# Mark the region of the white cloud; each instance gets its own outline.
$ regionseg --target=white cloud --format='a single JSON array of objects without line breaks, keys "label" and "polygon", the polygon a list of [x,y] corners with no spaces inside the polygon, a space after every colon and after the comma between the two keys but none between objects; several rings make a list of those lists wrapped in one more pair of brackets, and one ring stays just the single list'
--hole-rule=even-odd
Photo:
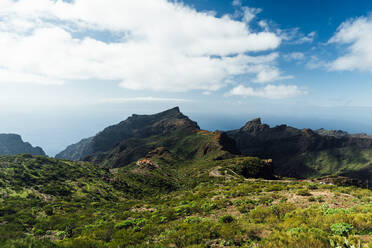
[{"label": "white cloud", "polygon": [[293,79],[294,77],[290,75],[286,76],[282,76],[280,71],[276,68],[272,68],[268,67],[265,69],[261,69],[257,74],[256,78],[252,80],[255,83],[267,83],[275,81],[290,79]]},{"label": "white cloud", "polygon": [[269,29],[269,23],[268,25],[267,21],[263,20],[260,20],[258,23],[258,25],[266,31]]},{"label": "white cloud", "polygon": [[313,42],[316,36],[316,32],[314,31],[311,32],[307,34],[303,34],[300,30],[299,28],[291,28],[293,29],[282,30],[278,30],[278,34],[279,33],[281,38],[284,40],[289,41],[287,42],[291,44],[295,44],[312,43]]},{"label": "white cloud", "polygon": [[323,68],[328,66],[326,62],[322,60],[317,56],[313,55],[314,56],[311,56],[309,61],[306,63],[306,67],[310,69],[314,69]]},{"label": "white cloud", "polygon": [[[227,16],[219,18],[212,13],[199,12],[180,3],[172,3],[165,0],[144,0],[128,1],[106,0],[76,0],[70,3],[60,0],[20,0],[16,1],[2,0],[0,6],[0,82],[7,83],[22,81],[32,83],[54,84],[74,80],[84,80],[97,79],[118,81],[121,87],[136,90],[178,91],[201,90],[213,91],[226,86],[232,77],[247,73],[259,75],[270,69],[278,70],[271,60],[265,61],[273,55],[261,56],[247,56],[248,52],[269,51],[280,46],[281,38],[269,31],[251,32],[247,24],[257,10],[246,8],[247,12],[242,21],[233,20]],[[101,31],[120,37],[114,42],[96,38]],[[17,75],[15,81],[11,75]]]},{"label": "white cloud", "polygon": [[280,99],[294,97],[305,94],[307,93],[299,88],[298,86],[294,85],[268,85],[263,88],[261,88],[255,89],[250,87],[246,87],[242,85],[239,85],[231,90],[228,94],[230,96],[243,96],[245,97],[252,96],[271,99]]},{"label": "white cloud", "polygon": [[349,20],[340,25],[335,35],[329,40],[329,44],[341,44],[347,46],[345,54],[339,57],[328,65],[331,70],[355,70],[368,71],[372,72],[372,18],[359,17],[361,18]]},{"label": "white cloud", "polygon": [[311,32],[308,34],[300,38],[296,41],[297,44],[308,43],[312,43],[316,35],[316,32],[314,31],[312,32]]},{"label": "white cloud", "polygon": [[243,15],[243,21],[246,23],[250,23],[256,16],[256,15],[262,11],[261,9],[257,8],[242,7]]},{"label": "white cloud", "polygon": [[282,57],[285,57],[283,58],[289,61],[300,60],[301,60],[305,59],[305,55],[301,52],[291,52],[293,53],[286,54]]}]

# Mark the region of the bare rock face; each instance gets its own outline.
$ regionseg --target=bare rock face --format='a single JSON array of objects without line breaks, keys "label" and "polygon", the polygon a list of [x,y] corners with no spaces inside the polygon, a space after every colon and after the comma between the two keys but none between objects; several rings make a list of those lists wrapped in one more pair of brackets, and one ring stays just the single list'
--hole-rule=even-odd
[{"label": "bare rock face", "polygon": [[258,133],[263,132],[268,129],[269,129],[269,126],[265,124],[262,124],[260,117],[246,123],[239,131],[243,132],[247,132],[253,134],[253,135],[257,135]]},{"label": "bare rock face", "polygon": [[42,148],[38,147],[33,147],[30,143],[26,142],[23,141],[20,135],[14,134],[0,134],[0,155],[11,155],[22,154],[41,155],[45,155],[45,153]]}]

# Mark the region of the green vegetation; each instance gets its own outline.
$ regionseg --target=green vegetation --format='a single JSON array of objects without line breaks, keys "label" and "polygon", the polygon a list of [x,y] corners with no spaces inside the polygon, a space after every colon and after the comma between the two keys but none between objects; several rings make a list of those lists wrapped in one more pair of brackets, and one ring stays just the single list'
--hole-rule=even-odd
[{"label": "green vegetation", "polygon": [[372,247],[372,191],[351,186],[345,187],[317,183],[311,181],[247,179],[245,173],[238,174],[242,165],[262,167],[265,162],[255,158],[232,158],[224,160],[202,159],[189,163],[172,164],[173,156],[164,155],[151,158],[160,167],[156,169],[137,168],[134,163],[125,168],[109,169],[82,162],[73,162],[26,155],[0,157],[0,247],[76,247],[80,248],[109,247],[258,247],[320,247]]},{"label": "green vegetation", "polygon": [[[372,149],[363,149],[352,147],[344,147],[342,148],[336,148],[315,152],[308,152],[301,155],[303,157],[305,166],[312,169],[313,173],[310,175],[316,177],[330,175],[345,175],[364,180],[370,178],[370,173],[366,173],[370,168],[371,163],[372,159]],[[308,175],[302,175],[305,176],[310,176]]]}]

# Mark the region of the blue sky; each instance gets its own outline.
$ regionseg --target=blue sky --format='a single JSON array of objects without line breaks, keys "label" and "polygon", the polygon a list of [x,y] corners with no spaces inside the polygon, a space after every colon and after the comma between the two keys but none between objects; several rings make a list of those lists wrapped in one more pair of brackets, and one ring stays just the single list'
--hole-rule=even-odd
[{"label": "blue sky", "polygon": [[41,146],[52,156],[68,145],[93,135],[105,127],[125,119],[133,113],[148,114],[176,106],[200,124],[202,128],[213,130],[238,128],[248,120],[259,116],[271,126],[284,123],[298,127],[341,129],[351,132],[363,132],[372,133],[372,100],[370,96],[372,91],[372,2],[363,0],[355,1],[239,0],[189,0],[181,1],[151,0],[84,0],[68,1],[34,0],[3,0],[0,4],[0,105],[0,133],[18,133],[33,144]]}]

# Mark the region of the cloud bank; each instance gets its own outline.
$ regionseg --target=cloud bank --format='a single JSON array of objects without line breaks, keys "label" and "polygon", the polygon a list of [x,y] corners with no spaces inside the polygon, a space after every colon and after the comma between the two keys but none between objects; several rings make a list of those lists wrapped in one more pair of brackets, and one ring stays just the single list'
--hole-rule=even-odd
[{"label": "cloud bank", "polygon": [[[184,92],[192,90],[214,91],[228,85],[236,75],[253,74],[254,82],[263,83],[284,79],[274,62],[279,55],[271,51],[280,45],[282,39],[274,33],[266,30],[256,32],[250,31],[249,22],[258,11],[246,8],[242,20],[235,20],[228,16],[217,17],[212,13],[200,12],[181,3],[162,0],[144,0],[128,1],[106,0],[76,0],[72,2],[44,0],[1,0],[0,8],[0,83],[23,83],[60,84],[75,80],[116,80],[122,88],[136,90],[146,90],[178,92]],[[253,55],[261,51],[267,51],[267,55]]]}]

